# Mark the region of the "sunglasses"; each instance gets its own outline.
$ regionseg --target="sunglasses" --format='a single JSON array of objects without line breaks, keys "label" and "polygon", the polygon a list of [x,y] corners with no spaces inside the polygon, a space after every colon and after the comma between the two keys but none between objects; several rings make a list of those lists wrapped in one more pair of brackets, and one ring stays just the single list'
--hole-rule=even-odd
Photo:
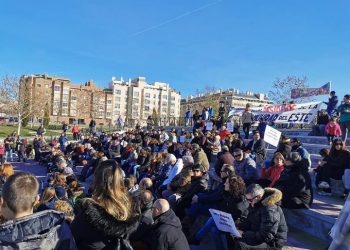
[{"label": "sunglasses", "polygon": [[254,197],[250,199],[249,200],[246,196],[246,200],[250,203],[254,201],[255,200],[257,196]]},{"label": "sunglasses", "polygon": [[240,157],[243,155],[241,154],[237,154],[232,156],[235,158]]},{"label": "sunglasses", "polygon": [[342,146],[344,144],[340,143],[336,143],[333,145],[338,146]]}]

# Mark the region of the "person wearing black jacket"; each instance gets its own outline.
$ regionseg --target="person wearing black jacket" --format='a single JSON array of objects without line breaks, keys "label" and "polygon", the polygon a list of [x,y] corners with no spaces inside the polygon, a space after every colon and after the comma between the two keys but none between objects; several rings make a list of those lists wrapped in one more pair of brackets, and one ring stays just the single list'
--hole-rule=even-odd
[{"label": "person wearing black jacket", "polygon": [[164,199],[159,199],[154,202],[153,207],[152,215],[154,219],[154,223],[151,230],[149,234],[152,237],[149,237],[150,242],[149,242],[152,250],[188,250],[190,249],[186,238],[181,228],[181,223],[179,219],[175,214],[170,208],[169,203]]},{"label": "person wearing black jacket", "polygon": [[[225,212],[231,214],[233,220],[237,222],[246,219],[248,214],[248,209],[249,205],[244,195],[245,191],[245,184],[242,178],[238,176],[231,176],[226,179],[224,184],[224,188],[222,196],[222,199],[217,201],[216,208],[217,210]],[[225,249],[223,241],[221,235],[225,233],[218,230],[212,217],[210,217],[204,226],[196,233],[195,237],[191,239],[190,243],[197,244],[202,240],[207,232],[210,231],[212,237],[218,250]]]},{"label": "person wearing black jacket", "polygon": [[193,174],[191,178],[191,183],[189,187],[187,192],[178,200],[175,211],[177,216],[181,219],[185,216],[185,208],[189,207],[191,205],[192,199],[195,194],[203,192],[207,190],[208,186],[208,176],[206,173],[205,169],[202,165],[198,164],[197,164],[192,168]]},{"label": "person wearing black jacket", "polygon": [[313,193],[312,184],[310,176],[308,172],[303,165],[302,158],[298,152],[291,152],[287,157],[285,164],[285,168],[281,175],[280,179],[278,181],[275,185],[276,188],[283,192],[282,207],[293,209],[304,208],[310,209],[313,201]]},{"label": "person wearing black jacket", "polygon": [[266,160],[266,149],[264,140],[260,137],[260,135],[259,131],[255,130],[253,134],[253,140],[250,141],[246,147],[246,149],[245,150],[250,152],[253,155],[255,155],[255,160],[257,164],[257,165],[261,166],[263,165],[265,160]]},{"label": "person wearing black jacket", "polygon": [[243,230],[241,238],[235,239],[235,247],[231,249],[282,249],[287,240],[288,227],[281,207],[280,206],[280,202],[282,198],[282,192],[273,188],[267,188],[263,189],[259,184],[252,184],[247,187],[246,196],[247,201],[250,203],[249,211],[247,219],[238,224],[238,229]]}]

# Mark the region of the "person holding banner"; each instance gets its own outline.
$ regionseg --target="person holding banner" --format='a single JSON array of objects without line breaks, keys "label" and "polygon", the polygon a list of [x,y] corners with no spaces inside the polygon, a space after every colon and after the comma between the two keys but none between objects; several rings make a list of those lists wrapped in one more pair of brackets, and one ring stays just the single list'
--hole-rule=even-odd
[{"label": "person holding banner", "polygon": [[330,94],[329,100],[328,102],[324,102],[327,106],[327,112],[329,116],[330,117],[331,117],[335,114],[337,105],[338,103],[338,97],[334,94],[336,94],[335,91],[331,91]]},{"label": "person holding banner", "polygon": [[258,132],[257,130],[253,132],[253,140],[250,141],[246,147],[245,152],[251,156],[255,161],[257,166],[256,166],[258,171],[259,177],[261,173],[261,167],[264,163],[266,159],[266,150],[264,138],[263,140],[260,136],[259,130]]},{"label": "person holding banner", "polygon": [[247,187],[245,198],[250,204],[248,218],[238,225],[238,229],[243,231],[241,238],[235,238],[235,245],[233,249],[282,249],[287,241],[287,237],[288,229],[282,208],[279,206],[282,198],[282,192],[273,188],[267,188],[263,189],[259,184],[252,184]]},{"label": "person holding banner", "polygon": [[254,117],[253,113],[252,113],[250,108],[250,104],[246,104],[246,106],[245,110],[242,114],[241,121],[243,126],[243,130],[245,134],[245,139],[248,139],[249,137],[249,133],[252,123],[254,123]]}]

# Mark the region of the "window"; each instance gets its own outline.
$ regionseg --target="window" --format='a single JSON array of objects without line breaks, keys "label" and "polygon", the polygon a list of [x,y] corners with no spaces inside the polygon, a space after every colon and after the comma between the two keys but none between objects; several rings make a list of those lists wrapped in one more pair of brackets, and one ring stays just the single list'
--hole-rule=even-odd
[{"label": "window", "polygon": [[116,115],[120,115],[120,111],[119,110],[115,110],[117,111],[114,111],[115,116]]},{"label": "window", "polygon": [[111,105],[112,104],[112,100],[108,99],[110,100],[107,100],[107,104]]},{"label": "window", "polygon": [[54,86],[54,91],[58,91],[57,92],[61,90],[61,87],[59,86]]},{"label": "window", "polygon": [[166,113],[167,111],[167,109],[166,108],[162,108],[162,113]]},{"label": "window", "polygon": [[69,88],[65,87],[63,89],[63,94],[69,94]]},{"label": "window", "polygon": [[106,112],[106,117],[111,117],[111,112]]},{"label": "window", "polygon": [[167,97],[167,95],[163,95],[162,98],[166,100],[167,100],[168,95]]},{"label": "window", "polygon": [[156,98],[156,94],[155,95],[154,93],[153,98]]},{"label": "window", "polygon": [[150,93],[145,93],[145,98],[150,98]]},{"label": "window", "polygon": [[68,116],[68,109],[62,109],[62,115],[66,116],[67,114]]},{"label": "window", "polygon": [[116,97],[115,100],[116,102],[120,102],[121,98],[120,97]]},{"label": "window", "polygon": [[120,109],[120,104],[115,104],[115,108]]},{"label": "window", "polygon": [[99,110],[102,111],[104,111],[104,106],[99,106]]},{"label": "window", "polygon": [[73,95],[71,97],[71,101],[77,101],[77,96]]},{"label": "window", "polygon": [[162,102],[162,106],[167,106],[169,104],[166,102]]},{"label": "window", "polygon": [[173,101],[175,101],[176,98],[174,97],[176,96],[172,96],[171,99]]},{"label": "window", "polygon": [[145,100],[144,103],[146,104],[150,104],[150,100]]},{"label": "window", "polygon": [[138,97],[139,96],[139,92],[138,91],[134,91],[133,94],[134,97]]},{"label": "window", "polygon": [[68,103],[67,102],[63,102],[62,105],[62,107],[68,107]]},{"label": "window", "polygon": [[138,106],[134,106],[133,105],[132,110],[136,111],[140,108]]},{"label": "window", "polygon": [[121,94],[121,90],[115,90],[115,94],[120,95]]},{"label": "window", "polygon": [[139,99],[137,98],[133,98],[133,103],[139,103]]},{"label": "window", "polygon": [[68,101],[69,100],[69,96],[67,95],[63,95],[62,99],[64,100],[62,101]]},{"label": "window", "polygon": [[147,111],[151,110],[150,109],[150,107],[148,106],[144,106],[144,110]]},{"label": "window", "polygon": [[39,88],[41,87],[41,84],[39,84],[35,85]]}]

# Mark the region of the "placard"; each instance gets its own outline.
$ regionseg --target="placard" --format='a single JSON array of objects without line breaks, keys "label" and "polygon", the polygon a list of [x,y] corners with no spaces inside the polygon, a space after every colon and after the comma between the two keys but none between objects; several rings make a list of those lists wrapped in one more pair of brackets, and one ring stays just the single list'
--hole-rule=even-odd
[{"label": "placard", "polygon": [[208,131],[213,129],[213,123],[211,122],[206,122],[206,130]]},{"label": "placard", "polygon": [[234,130],[234,122],[227,122],[227,130],[231,132],[235,131]]},{"label": "placard", "polygon": [[186,142],[185,141],[185,136],[180,136],[179,138],[179,142],[182,143]]},{"label": "placard", "polygon": [[209,213],[210,212],[215,223],[217,227],[220,231],[227,232],[237,237],[241,237],[241,235],[239,231],[237,229],[234,222],[231,214],[227,213],[217,210],[213,209],[209,209]]},{"label": "placard", "polygon": [[270,144],[276,147],[278,146],[281,134],[282,133],[278,130],[268,125],[267,124],[264,135],[264,140],[265,142]]}]

